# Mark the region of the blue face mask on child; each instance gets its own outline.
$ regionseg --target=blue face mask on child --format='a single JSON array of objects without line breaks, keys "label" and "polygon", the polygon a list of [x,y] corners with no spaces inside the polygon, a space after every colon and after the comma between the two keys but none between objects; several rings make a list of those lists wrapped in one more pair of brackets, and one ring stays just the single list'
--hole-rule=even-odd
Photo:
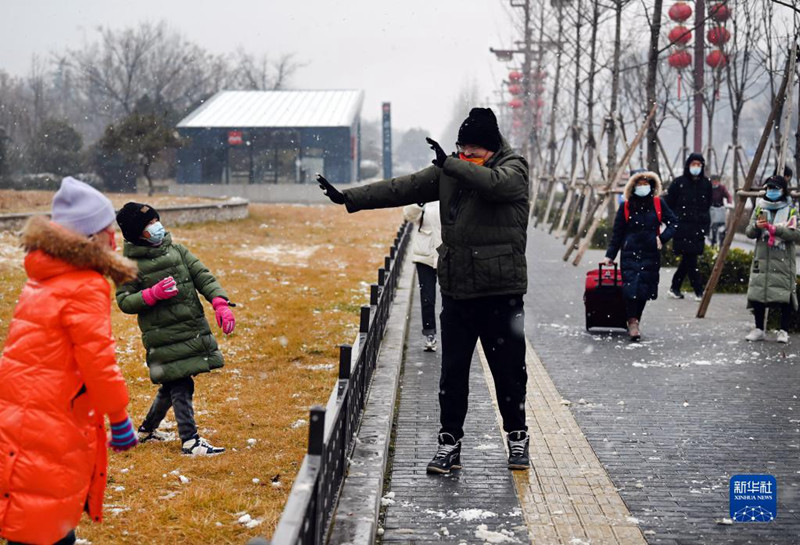
[{"label": "blue face mask on child", "polygon": [[783,195],[781,189],[769,188],[766,192],[766,199],[773,202],[777,201],[781,199]]},{"label": "blue face mask on child", "polygon": [[644,197],[648,196],[651,192],[651,187],[648,185],[637,185],[634,190],[635,194],[640,197]]},{"label": "blue face mask on child", "polygon": [[154,245],[160,244],[163,240],[166,233],[165,229],[161,223],[157,221],[153,224],[148,226],[145,230],[150,234],[150,237],[146,239],[149,242]]},{"label": "blue face mask on child", "polygon": [[702,167],[697,166],[693,166],[689,168],[689,171],[692,176],[698,176],[700,175],[702,171]]}]

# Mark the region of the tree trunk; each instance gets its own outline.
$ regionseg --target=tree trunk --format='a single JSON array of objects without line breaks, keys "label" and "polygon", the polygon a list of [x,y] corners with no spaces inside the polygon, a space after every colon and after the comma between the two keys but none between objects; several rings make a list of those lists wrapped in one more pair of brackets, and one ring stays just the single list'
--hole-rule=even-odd
[{"label": "tree trunk", "polygon": [[[560,42],[557,48],[556,69],[553,87],[553,93],[551,111],[549,123],[550,127],[550,137],[548,145],[549,151],[549,174],[551,177],[555,175],[556,165],[557,145],[555,132],[556,130],[556,118],[558,107],[558,100],[560,88],[560,80],[562,65],[562,46]],[[563,3],[559,3],[557,7],[558,29],[557,34],[559,41],[563,34]]]},{"label": "tree trunk", "polygon": [[596,142],[594,136],[593,116],[594,104],[594,87],[596,74],[597,52],[597,32],[599,21],[599,0],[592,0],[593,5],[592,26],[590,45],[590,63],[588,83],[589,85],[587,103],[587,147],[589,154],[589,164],[593,163],[596,149]]},{"label": "tree trunk", "polygon": [[150,172],[151,162],[147,160],[142,162],[143,174],[146,179],[148,187],[148,196],[153,196],[154,192],[154,188],[153,183]]},{"label": "tree trunk", "polygon": [[571,161],[571,167],[570,176],[572,177],[576,171],[577,167],[579,147],[579,131],[578,127],[579,105],[580,83],[581,38],[582,16],[582,0],[578,0],[576,8],[577,23],[576,24],[576,41],[575,64],[574,92],[573,101],[573,117],[571,131],[572,140]]},{"label": "tree trunk", "polygon": [[[647,99],[647,109],[651,108],[657,99],[656,88],[659,51],[658,45],[660,35],[663,0],[655,0],[654,3],[652,20],[650,30],[650,44],[648,59],[646,87]],[[660,174],[658,156],[657,133],[657,126],[656,121],[654,118],[648,127],[647,140],[647,169]]]},{"label": "tree trunk", "polygon": [[[616,147],[617,143],[616,130],[616,123],[619,91],[621,42],[621,32],[622,0],[614,0],[615,18],[615,31],[614,46],[610,111],[607,119],[608,145],[607,167],[609,179],[613,179],[617,168],[617,160]],[[619,166],[624,169],[624,164]]]}]

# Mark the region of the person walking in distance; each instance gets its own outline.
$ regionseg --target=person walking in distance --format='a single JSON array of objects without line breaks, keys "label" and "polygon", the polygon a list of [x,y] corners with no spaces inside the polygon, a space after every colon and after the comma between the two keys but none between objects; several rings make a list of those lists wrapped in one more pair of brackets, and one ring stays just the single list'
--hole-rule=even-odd
[{"label": "person walking in distance", "polygon": [[417,275],[420,288],[421,308],[423,327],[422,333],[425,339],[424,350],[432,353],[437,350],[435,306],[437,286],[436,277],[436,271],[438,258],[437,249],[441,244],[441,225],[438,205],[434,203],[411,204],[404,208],[404,218],[415,225],[414,242],[412,260],[416,265]]},{"label": "person walking in distance", "polygon": [[526,373],[523,296],[527,290],[526,242],[529,207],[529,174],[527,161],[512,150],[499,131],[494,113],[488,108],[473,108],[458,130],[457,155],[448,155],[435,140],[426,139],[435,154],[432,166],[410,175],[381,181],[340,192],[321,175],[316,178],[331,202],[346,206],[349,212],[439,201],[443,241],[438,250],[437,274],[442,294],[442,311],[440,317],[442,348],[442,365],[439,385],[440,427],[436,453],[427,466],[428,473],[445,473],[461,468],[461,444],[467,408],[470,365],[477,341],[481,340],[495,384],[498,403],[507,437],[509,469],[529,469],[529,438],[525,421]]},{"label": "person walking in distance", "polygon": [[669,297],[682,299],[681,286],[687,274],[694,292],[694,298],[698,301],[702,299],[704,284],[698,268],[698,256],[702,254],[705,246],[705,232],[710,223],[710,213],[712,190],[711,183],[704,173],[705,161],[700,153],[692,153],[687,158],[683,175],[673,180],[668,189],[664,200],[677,217],[678,221],[677,230],[673,240],[673,252],[681,257],[680,263],[672,279]]},{"label": "person walking in distance", "polygon": [[[710,178],[712,185],[712,193],[710,213],[710,242],[712,246],[716,246],[724,240],[727,212],[727,207],[732,204],[732,197],[723,183],[719,175],[714,175]],[[724,229],[721,233],[719,229]]]},{"label": "person walking in distance", "polygon": [[[623,283],[623,297],[625,301],[628,331],[631,341],[640,341],[640,323],[646,302],[657,298],[660,275],[660,252],[663,244],[669,241],[674,234],[677,222],[674,214],[660,198],[661,180],[655,172],[639,171],[630,178],[624,190],[625,201],[618,211],[614,223],[612,237],[603,263],[611,266],[618,252],[621,256],[621,267]],[[661,230],[662,223],[666,225],[666,229]]]}]

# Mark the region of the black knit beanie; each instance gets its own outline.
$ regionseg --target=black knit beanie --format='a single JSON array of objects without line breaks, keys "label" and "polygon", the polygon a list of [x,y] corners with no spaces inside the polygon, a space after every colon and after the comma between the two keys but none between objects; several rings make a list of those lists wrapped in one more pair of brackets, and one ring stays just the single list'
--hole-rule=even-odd
[{"label": "black knit beanie", "polygon": [[124,240],[136,245],[142,245],[146,244],[141,237],[144,230],[153,218],[160,221],[160,217],[157,211],[149,205],[141,203],[132,202],[128,202],[119,211],[116,216],[116,220],[122,232]]},{"label": "black knit beanie", "polygon": [[491,108],[472,108],[468,116],[459,128],[457,145],[478,145],[490,151],[497,152],[500,148],[502,143],[496,117]]}]

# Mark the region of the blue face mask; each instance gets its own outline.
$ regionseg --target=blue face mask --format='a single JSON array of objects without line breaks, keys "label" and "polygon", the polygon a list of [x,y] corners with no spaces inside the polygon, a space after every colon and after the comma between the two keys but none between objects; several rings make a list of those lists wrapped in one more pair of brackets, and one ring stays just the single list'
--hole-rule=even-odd
[{"label": "blue face mask", "polygon": [[637,185],[634,190],[635,194],[640,197],[644,197],[648,196],[651,192],[651,187],[648,185]]},{"label": "blue face mask", "polygon": [[702,171],[702,167],[691,167],[690,166],[689,171],[692,176],[698,176],[700,175]]},{"label": "blue face mask", "polygon": [[768,188],[766,192],[766,199],[774,202],[779,200],[783,197],[783,193],[781,189]]},{"label": "blue face mask", "polygon": [[165,229],[161,223],[157,221],[157,222],[153,224],[148,226],[145,230],[150,234],[150,238],[146,239],[149,242],[154,245],[160,244],[163,240],[166,233]]}]

